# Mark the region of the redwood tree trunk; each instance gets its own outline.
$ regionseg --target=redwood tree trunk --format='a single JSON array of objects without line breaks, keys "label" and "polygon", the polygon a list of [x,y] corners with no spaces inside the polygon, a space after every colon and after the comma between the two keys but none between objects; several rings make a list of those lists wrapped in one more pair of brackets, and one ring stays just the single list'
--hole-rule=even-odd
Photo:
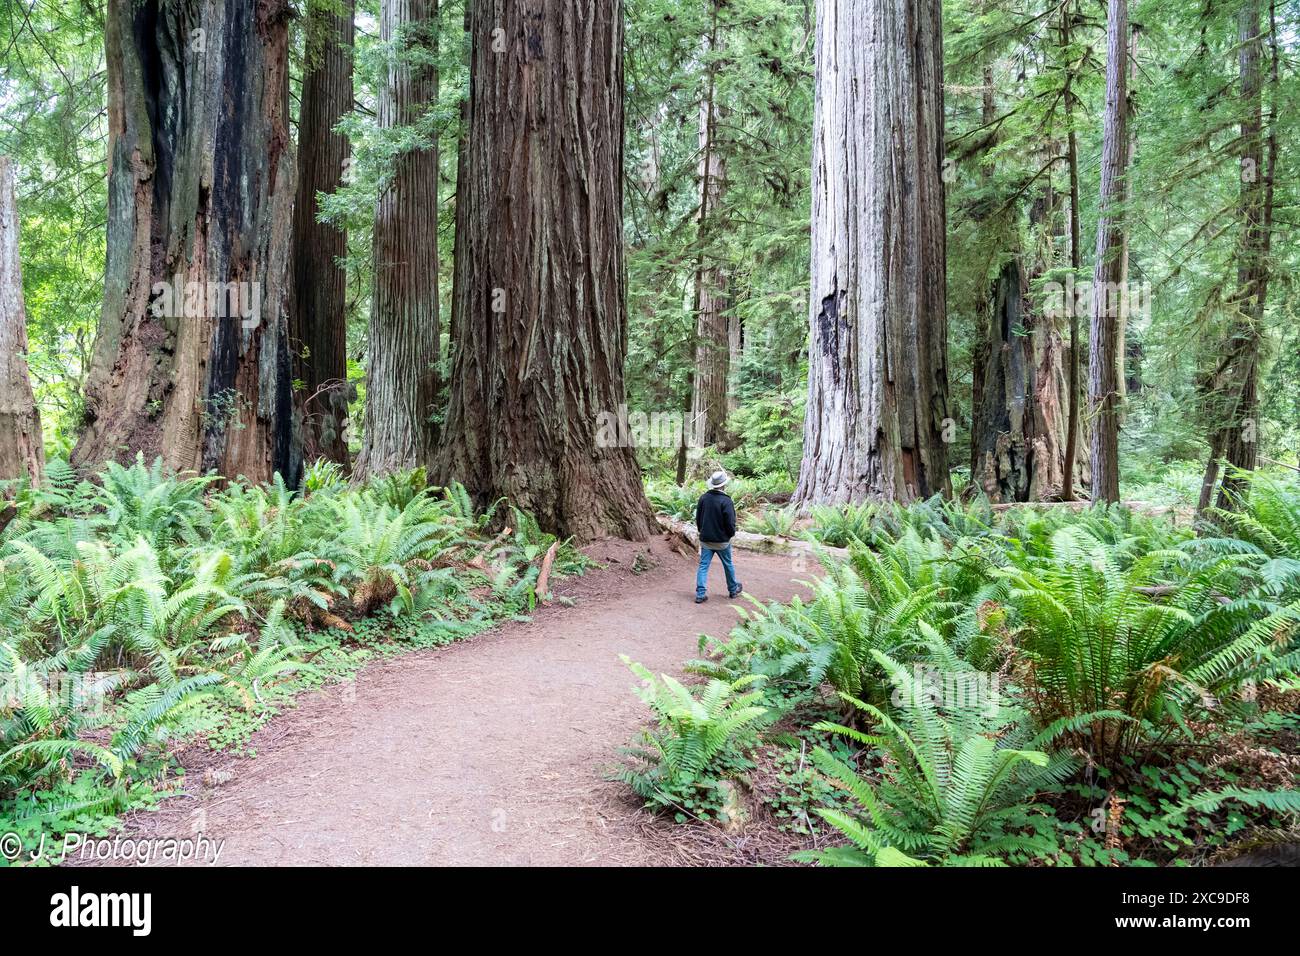
[{"label": "redwood tree trunk", "polygon": [[[449,350],[453,356],[462,336],[459,312],[461,300],[460,290],[461,276],[455,265],[464,259],[463,247],[467,229],[465,217],[466,203],[463,198],[463,189],[468,181],[467,164],[469,124],[469,99],[467,94],[460,102],[457,132],[457,160],[456,164],[452,285],[448,328],[449,334]],[[469,49],[469,38],[472,27],[471,16],[471,4],[467,2],[464,9],[463,26],[465,37],[465,49]]]},{"label": "redwood tree trunk", "polygon": [[[1067,303],[1069,331],[1067,378],[1067,416],[1065,453],[1061,498],[1066,501],[1075,500],[1075,482],[1081,426],[1081,415],[1079,308],[1072,295]],[[1068,128],[1067,139],[1067,158],[1069,192],[1070,275],[1074,283],[1081,280],[1082,247],[1080,214],[1081,208],[1078,168],[1077,135],[1073,125],[1073,111],[1075,96],[1073,91],[1074,71],[1073,67],[1068,69],[1063,96],[1063,104]],[[1074,13],[1072,3],[1065,3],[1061,15],[1061,47],[1068,49],[1071,43],[1071,24]]]},{"label": "redwood tree trunk", "polygon": [[1123,203],[1130,145],[1127,134],[1127,81],[1128,19],[1127,0],[1108,0],[1106,93],[1101,164],[1100,210],[1093,287],[1093,305],[1090,328],[1089,387],[1089,408],[1092,421],[1091,468],[1094,500],[1117,502],[1119,495],[1118,430],[1118,353],[1125,230]]},{"label": "redwood tree trunk", "polygon": [[[616,416],[625,399],[624,364],[627,348],[622,226],[623,38],[622,4],[616,0],[483,0],[473,5],[467,179],[460,194],[465,206],[466,237],[457,267],[458,322],[463,332],[455,350],[445,439],[437,465],[441,480],[460,479],[480,506],[504,497],[535,516],[546,530],[587,540],[608,533],[644,540],[653,525],[632,449],[600,427],[601,416]],[[494,29],[503,42],[493,51]]]},{"label": "redwood tree trunk", "polygon": [[1238,259],[1238,291],[1229,305],[1235,309],[1228,352],[1235,357],[1231,395],[1232,417],[1224,424],[1223,455],[1234,470],[1225,475],[1220,488],[1219,507],[1235,508],[1238,496],[1246,490],[1241,472],[1252,471],[1257,467],[1259,419],[1258,381],[1263,339],[1263,320],[1268,288],[1273,209],[1273,186],[1276,156],[1276,138],[1270,123],[1267,165],[1265,169],[1262,111],[1260,0],[1245,0],[1238,14],[1238,62],[1244,120],[1240,126],[1242,146],[1240,214],[1242,234]]},{"label": "redwood tree trunk", "polygon": [[352,45],[354,37],[353,0],[310,0],[307,11],[307,62],[303,79],[299,134],[297,195],[293,223],[293,277],[290,302],[289,332],[297,383],[296,410],[301,417],[302,460],[308,464],[321,457],[347,465],[348,459],[346,428],[348,414],[346,276],[340,261],[348,251],[346,230],[320,221],[318,195],[333,193],[342,184],[350,147],[347,137],[333,132],[335,126],[353,107]]},{"label": "redwood tree trunk", "polygon": [[[731,348],[725,273],[714,259],[711,243],[719,228],[718,217],[725,181],[725,160],[718,143],[719,108],[716,99],[716,64],[710,61],[706,78],[705,93],[700,105],[699,136],[697,241],[698,247],[694,281],[696,325],[695,368],[692,384],[691,424],[694,444],[702,446],[715,445],[722,441],[728,410],[729,367]],[[715,57],[720,46],[715,3],[711,31],[707,44],[708,53]]]},{"label": "redwood tree trunk", "polygon": [[292,11],[287,0],[109,0],[106,23],[110,143],[109,201],[104,308],[87,382],[85,427],[71,458],[79,468],[141,453],[177,469],[210,470],[259,482],[289,468],[291,435],[291,367],[285,310],[294,168],[287,132],[288,84],[287,25]]},{"label": "redwood tree trunk", "polygon": [[[1128,390],[1128,330],[1131,300],[1129,293],[1130,273],[1130,231],[1125,228],[1120,255],[1120,311],[1117,326],[1116,357],[1116,385],[1120,425],[1123,421]],[[1136,116],[1134,102],[1137,73],[1136,63],[1138,44],[1137,27],[1129,32],[1128,51],[1128,66],[1127,129],[1128,148],[1124,181],[1123,202],[1126,208],[1130,205],[1133,197],[1132,171],[1135,165],[1137,151]]]},{"label": "redwood tree trunk", "polygon": [[816,112],[814,133],[810,360],[804,456],[796,499],[799,503],[840,502],[879,497],[904,501],[950,490],[945,431],[948,427],[943,150],[941,4],[936,0],[820,0],[816,20]]},{"label": "redwood tree trunk", "polygon": [[0,480],[27,477],[33,485],[40,485],[44,469],[43,433],[30,382],[26,357],[28,345],[19,249],[19,220],[17,211],[14,169],[10,158],[0,156]]},{"label": "redwood tree trunk", "polygon": [[[432,139],[395,157],[392,175],[381,183],[373,236],[373,284],[368,337],[364,437],[353,474],[358,480],[427,464],[433,452],[437,432],[431,419],[438,392],[439,329],[437,219],[438,149]],[[397,44],[379,104],[379,126],[386,129],[417,123],[438,100],[438,78],[436,68],[437,0],[384,0],[381,9],[381,41]]]}]

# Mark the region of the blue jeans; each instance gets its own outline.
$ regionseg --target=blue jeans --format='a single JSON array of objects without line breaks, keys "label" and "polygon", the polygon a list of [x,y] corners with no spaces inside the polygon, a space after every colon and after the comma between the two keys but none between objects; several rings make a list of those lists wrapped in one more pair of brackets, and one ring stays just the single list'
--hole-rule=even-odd
[{"label": "blue jeans", "polygon": [[[697,597],[704,597],[707,593],[707,577],[712,558],[715,553],[713,549],[701,546],[699,564],[696,583],[696,591]],[[731,547],[716,552],[722,564],[725,574],[729,596],[734,596],[739,585],[735,577]]]}]

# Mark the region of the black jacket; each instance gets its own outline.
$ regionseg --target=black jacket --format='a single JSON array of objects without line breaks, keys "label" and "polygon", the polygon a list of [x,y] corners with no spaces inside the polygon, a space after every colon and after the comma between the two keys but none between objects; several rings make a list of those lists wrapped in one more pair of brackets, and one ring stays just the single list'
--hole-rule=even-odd
[{"label": "black jacket", "polygon": [[696,511],[696,524],[701,542],[714,543],[724,543],[730,541],[736,533],[736,518],[734,504],[730,496],[720,490],[710,490],[700,497]]}]

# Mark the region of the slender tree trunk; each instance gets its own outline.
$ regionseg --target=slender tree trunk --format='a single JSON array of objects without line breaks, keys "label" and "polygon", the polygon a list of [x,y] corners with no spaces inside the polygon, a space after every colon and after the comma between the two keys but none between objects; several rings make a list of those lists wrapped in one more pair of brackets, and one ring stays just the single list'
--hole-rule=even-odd
[{"label": "slender tree trunk", "polygon": [[309,0],[306,17],[307,61],[302,86],[299,132],[297,196],[293,223],[293,281],[291,290],[289,328],[296,382],[295,411],[301,418],[302,454],[305,464],[322,457],[347,465],[349,460],[346,427],[348,417],[346,275],[340,262],[348,251],[346,230],[320,221],[318,195],[334,193],[342,183],[351,147],[346,137],[334,132],[334,126],[353,108],[353,0]]},{"label": "slender tree trunk", "polygon": [[[1080,430],[1080,358],[1079,311],[1077,302],[1072,298],[1067,302],[1069,329],[1069,352],[1067,382],[1068,404],[1065,458],[1063,469],[1062,499],[1069,502],[1075,499],[1074,487]],[[1073,124],[1073,109],[1075,98],[1072,89],[1074,74],[1071,66],[1067,73],[1063,98],[1067,127],[1067,157],[1069,188],[1070,261],[1072,282],[1080,281],[1082,253],[1077,137]],[[1071,29],[1072,5],[1067,3],[1062,9],[1061,40],[1063,48],[1069,49],[1071,41]]]},{"label": "slender tree trunk", "polygon": [[727,405],[729,411],[734,411],[740,406],[740,394],[739,377],[744,356],[746,341],[746,332],[743,319],[736,304],[739,300],[733,299],[733,306],[727,322],[728,350]]},{"label": "slender tree trunk", "polygon": [[610,533],[644,540],[653,524],[632,448],[607,424],[625,403],[624,366],[628,344],[622,226],[623,10],[619,0],[481,0],[473,5],[469,147],[465,190],[466,238],[457,268],[463,340],[455,355],[445,438],[436,469],[441,480],[462,480],[480,506],[504,497],[535,516],[545,529],[586,540]]},{"label": "slender tree trunk", "polygon": [[43,432],[29,377],[27,362],[28,341],[19,249],[19,219],[17,210],[14,166],[8,157],[0,156],[0,481],[25,477],[35,486],[41,484],[44,468]]},{"label": "slender tree trunk", "polygon": [[[1276,149],[1275,117],[1270,117],[1266,160],[1263,130],[1261,66],[1261,0],[1245,0],[1238,14],[1238,56],[1243,118],[1239,128],[1242,145],[1240,201],[1241,235],[1238,256],[1237,292],[1229,303],[1232,314],[1227,352],[1233,359],[1227,388],[1229,416],[1222,425],[1221,451],[1231,469],[1221,481],[1218,503],[1220,508],[1233,508],[1246,489],[1241,472],[1253,471],[1257,465],[1259,421],[1258,380],[1263,341],[1263,320],[1269,281],[1269,254],[1271,246]],[[1276,35],[1272,41],[1276,71]]]},{"label": "slender tree trunk", "polygon": [[[465,195],[470,177],[467,170],[469,134],[469,98],[467,92],[459,105],[455,194],[452,287],[450,301],[449,338],[449,351],[454,364],[454,356],[463,338],[460,319],[461,287],[462,276],[455,265],[463,260],[465,238],[468,231],[465,214],[468,203]],[[472,26],[471,19],[472,0],[467,0],[464,11],[463,28],[466,40],[470,38]],[[464,48],[469,48],[468,41]]]},{"label": "slender tree trunk", "polygon": [[[717,101],[716,62],[710,59],[699,115],[699,135],[697,241],[697,255],[694,282],[694,308],[696,319],[695,369],[693,379],[691,419],[694,444],[698,446],[716,445],[722,441],[728,410],[728,387],[730,350],[727,291],[724,271],[713,259],[712,241],[717,232],[719,210],[725,183],[725,157],[720,150],[717,136],[719,111]],[[707,41],[707,52],[715,58],[720,46],[718,27],[718,8],[716,2],[713,6],[711,31]]]},{"label": "slender tree trunk", "polygon": [[[1116,385],[1119,417],[1122,425],[1125,412],[1125,404],[1127,396],[1127,379],[1128,327],[1131,316],[1131,297],[1129,293],[1130,267],[1130,230],[1124,229],[1120,256],[1119,303],[1120,312],[1117,327],[1116,358]],[[1127,124],[1128,148],[1124,181],[1123,200],[1125,208],[1130,205],[1133,194],[1132,172],[1135,165],[1137,150],[1135,95],[1137,42],[1138,30],[1135,26],[1130,30],[1128,49],[1128,83]]]},{"label": "slender tree trunk", "polygon": [[1118,324],[1120,320],[1120,286],[1126,226],[1123,206],[1129,144],[1127,133],[1127,79],[1128,19],[1127,0],[1108,0],[1106,93],[1101,164],[1100,208],[1093,287],[1093,306],[1090,331],[1089,408],[1092,421],[1091,464],[1094,500],[1114,502],[1119,498],[1118,427]]},{"label": "slender tree trunk", "polygon": [[874,497],[905,501],[951,490],[944,433],[950,428],[947,389],[945,255],[945,223],[941,7],[938,0],[822,0],[817,4],[809,381],[804,456],[795,500],[801,504],[854,501]]},{"label": "slender tree trunk", "polygon": [[295,166],[288,135],[288,21],[292,13],[288,0],[109,0],[106,23],[110,169],[104,309],[87,382],[85,428],[71,458],[79,468],[140,453],[178,469],[210,470],[259,482],[289,468],[291,447],[291,368],[285,311]]},{"label": "slender tree trunk", "polygon": [[[432,458],[437,434],[431,419],[438,393],[439,329],[437,221],[438,153],[436,140],[398,154],[391,175],[381,182],[374,227],[371,314],[368,330],[364,441],[353,472],[357,480],[424,465]],[[386,130],[416,124],[438,100],[436,0],[384,0],[381,9],[381,41],[396,45],[379,103],[379,125]]]},{"label": "slender tree trunk", "polygon": [[[995,334],[994,329],[997,318],[1000,277],[990,285],[982,301],[977,304],[976,311],[978,325],[972,353],[971,397],[971,430],[969,470],[972,484],[985,487],[986,493],[992,495],[981,475],[985,462],[980,436],[986,427],[984,408],[985,397],[984,390]],[[992,61],[988,60],[982,66],[981,127],[991,132],[985,149],[991,149],[996,143],[995,121],[994,76]],[[976,217],[981,227],[979,245],[991,250],[991,261],[1000,255],[1004,238],[989,226],[987,213]],[[992,186],[993,164],[983,163],[980,168],[981,186],[987,190]],[[1004,263],[1002,271],[1004,276],[1009,263]],[[979,12],[986,12],[982,4]]]},{"label": "slender tree trunk", "polygon": [[1197,515],[1201,514],[1209,508],[1214,499],[1214,493],[1217,485],[1223,448],[1224,437],[1221,430],[1216,430],[1211,437],[1209,457],[1203,475],[1197,506]]}]

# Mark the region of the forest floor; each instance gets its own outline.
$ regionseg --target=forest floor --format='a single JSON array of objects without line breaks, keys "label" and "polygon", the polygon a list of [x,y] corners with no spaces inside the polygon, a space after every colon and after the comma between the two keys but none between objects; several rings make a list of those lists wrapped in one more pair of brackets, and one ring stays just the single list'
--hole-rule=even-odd
[{"label": "forest floor", "polygon": [[[682,662],[698,655],[699,634],[725,635],[739,619],[714,561],[708,603],[693,604],[695,558],[674,552],[663,537],[645,544],[606,539],[584,550],[601,566],[557,584],[554,591],[574,604],[551,603],[526,622],[511,622],[444,648],[402,654],[364,667],[351,682],[306,695],[252,737],[253,758],[193,747],[181,753],[186,793],[128,817],[121,838],[192,836],[197,830],[221,846],[221,865],[635,865],[783,861],[788,853],[780,835],[760,823],[734,835],[712,826],[677,826],[648,814],[625,786],[604,776],[650,713],[633,692],[637,680],[618,658],[624,653],[656,672],[680,673]],[[747,592],[761,601],[787,600],[804,589],[792,558],[736,551],[737,572]]]}]

